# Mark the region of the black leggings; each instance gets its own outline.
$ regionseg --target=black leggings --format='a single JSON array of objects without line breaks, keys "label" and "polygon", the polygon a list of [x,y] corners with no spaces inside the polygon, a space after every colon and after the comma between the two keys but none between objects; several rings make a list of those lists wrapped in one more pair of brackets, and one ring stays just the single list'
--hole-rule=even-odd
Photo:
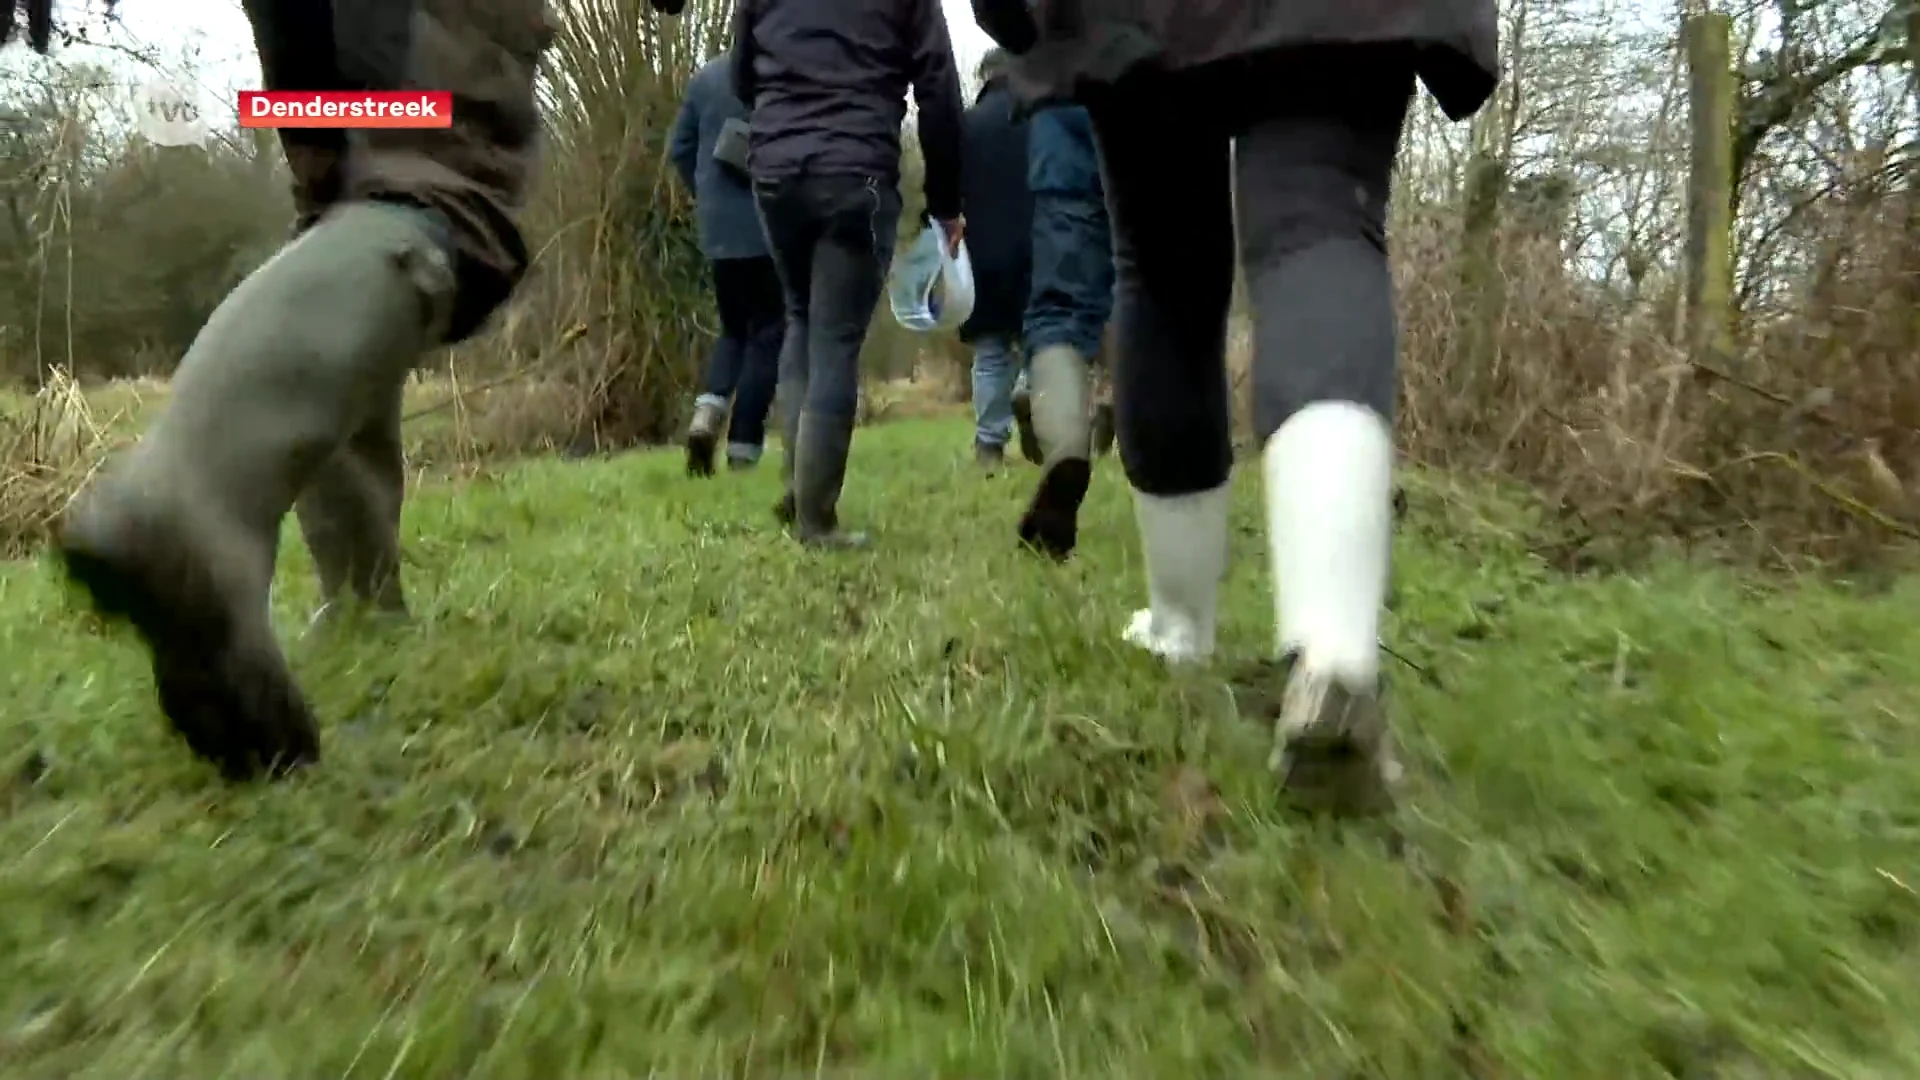
[{"label": "black leggings", "polygon": [[1385,239],[1385,220],[1392,168],[1414,87],[1413,56],[1402,49],[1375,47],[1323,47],[1244,66],[1161,75],[1116,88],[1089,104],[1102,157],[1117,269],[1115,411],[1122,460],[1131,485],[1152,496],[1174,496],[1215,488],[1228,480],[1232,465],[1230,396],[1225,357],[1237,238],[1253,314],[1255,425],[1261,443],[1306,404],[1324,401],[1358,402],[1391,419],[1395,395],[1397,332]]}]

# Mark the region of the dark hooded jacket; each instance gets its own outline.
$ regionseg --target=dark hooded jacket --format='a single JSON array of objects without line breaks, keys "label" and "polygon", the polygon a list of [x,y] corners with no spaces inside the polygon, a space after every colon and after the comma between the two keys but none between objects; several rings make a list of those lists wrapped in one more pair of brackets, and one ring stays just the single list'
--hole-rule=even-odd
[{"label": "dark hooded jacket", "polygon": [[976,283],[975,306],[971,317],[960,329],[961,340],[972,341],[985,336],[1016,337],[1020,332],[1031,279],[1033,199],[1028,183],[1028,126],[1002,76],[988,80],[964,121],[962,187],[967,214],[966,243]]},{"label": "dark hooded jacket", "polygon": [[1015,76],[1017,90],[1027,99],[1084,98],[1087,92],[1143,70],[1176,71],[1322,44],[1393,44],[1415,48],[1420,78],[1449,117],[1461,121],[1479,109],[1491,95],[1498,78],[1497,0],[973,0],[976,22],[1005,49],[1021,57]]}]

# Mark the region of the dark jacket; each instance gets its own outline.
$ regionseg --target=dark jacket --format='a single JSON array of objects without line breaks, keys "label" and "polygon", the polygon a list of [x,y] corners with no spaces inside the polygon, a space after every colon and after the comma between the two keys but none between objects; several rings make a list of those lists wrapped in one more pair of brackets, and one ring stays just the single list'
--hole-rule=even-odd
[{"label": "dark jacket", "polygon": [[723,124],[730,118],[746,119],[747,109],[733,94],[730,57],[723,55],[702,66],[689,82],[671,137],[670,156],[682,179],[695,194],[702,252],[711,260],[765,257],[769,252],[747,176],[713,158],[714,145]]},{"label": "dark jacket", "polygon": [[246,9],[256,42],[266,90],[364,90],[428,86],[450,92],[461,101],[448,129],[370,131],[320,128],[281,128],[279,134],[293,180],[296,227],[304,231],[334,204],[379,197],[420,205],[438,212],[447,222],[459,284],[448,342],[474,335],[514,290],[530,265],[529,249],[517,223],[539,165],[541,119],[536,90],[538,61],[556,33],[552,12],[542,0],[418,0],[411,4],[343,3],[319,4],[282,0],[249,0]]},{"label": "dark jacket", "polygon": [[1418,50],[1418,74],[1448,116],[1461,121],[1479,109],[1491,95],[1499,77],[1496,0],[973,0],[976,21],[1000,46],[1021,57],[1015,76],[1022,97],[1035,99],[1083,97],[1088,88],[1112,84],[1131,71],[1154,68],[1177,71],[1224,60],[1284,51],[1314,44],[1398,44]]},{"label": "dark jacket", "polygon": [[1028,185],[1028,125],[1024,116],[1016,116],[1016,102],[1002,78],[988,81],[964,119],[962,190],[967,213],[965,240],[975,278],[975,307],[969,320],[959,329],[962,340],[971,341],[983,336],[1016,336],[1020,332],[1031,276],[1033,197]]},{"label": "dark jacket", "polygon": [[925,197],[930,216],[946,219],[960,215],[961,89],[940,0],[740,0],[735,9],[733,56],[736,95],[752,108],[751,171],[755,179],[779,180],[804,174],[869,176],[890,184],[898,181],[906,93],[911,85],[919,113],[919,134],[925,165]]}]

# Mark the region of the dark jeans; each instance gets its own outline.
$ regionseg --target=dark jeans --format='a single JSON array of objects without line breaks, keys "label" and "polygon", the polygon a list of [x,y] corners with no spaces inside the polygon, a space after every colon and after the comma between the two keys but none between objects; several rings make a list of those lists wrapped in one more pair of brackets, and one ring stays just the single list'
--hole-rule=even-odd
[{"label": "dark jeans", "polygon": [[1414,57],[1394,48],[1323,46],[1288,57],[1284,67],[1184,72],[1139,84],[1093,105],[1112,218],[1118,277],[1115,406],[1121,457],[1131,484],[1150,495],[1171,496],[1211,489],[1227,481],[1232,464],[1230,395],[1224,355],[1237,240],[1253,315],[1255,432],[1262,444],[1297,410],[1319,401],[1360,403],[1391,419],[1395,396],[1397,328],[1384,233],[1391,173],[1414,86]]},{"label": "dark jeans", "polygon": [[1076,106],[1053,106],[1036,113],[1029,125],[1029,184],[1034,196],[1031,291],[1023,328],[1029,355],[1050,346],[1067,345],[1090,360],[1098,353],[1114,306],[1115,275],[1110,224],[1093,132],[1087,111]]},{"label": "dark jeans", "polygon": [[780,180],[755,180],[756,200],[775,259],[785,297],[786,331],[778,368],[784,418],[790,432],[800,410],[851,423],[857,415],[860,352],[886,280],[902,206],[896,186],[891,181],[859,176],[803,176]]},{"label": "dark jeans", "polygon": [[702,402],[723,407],[733,401],[728,437],[729,445],[744,448],[764,445],[766,420],[774,402],[780,348],[784,332],[785,308],[779,278],[772,257],[715,260],[710,264],[721,330],[708,363]]}]

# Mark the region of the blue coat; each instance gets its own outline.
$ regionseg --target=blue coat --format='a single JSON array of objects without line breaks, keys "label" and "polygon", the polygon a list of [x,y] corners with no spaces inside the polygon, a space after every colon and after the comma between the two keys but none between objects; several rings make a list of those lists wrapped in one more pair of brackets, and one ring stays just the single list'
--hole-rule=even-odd
[{"label": "blue coat", "polygon": [[701,67],[691,79],[672,132],[669,153],[676,170],[695,195],[701,247],[710,261],[762,257],[770,253],[747,178],[712,157],[715,141],[727,118],[747,119],[748,111],[733,94],[729,57],[724,54]]}]

